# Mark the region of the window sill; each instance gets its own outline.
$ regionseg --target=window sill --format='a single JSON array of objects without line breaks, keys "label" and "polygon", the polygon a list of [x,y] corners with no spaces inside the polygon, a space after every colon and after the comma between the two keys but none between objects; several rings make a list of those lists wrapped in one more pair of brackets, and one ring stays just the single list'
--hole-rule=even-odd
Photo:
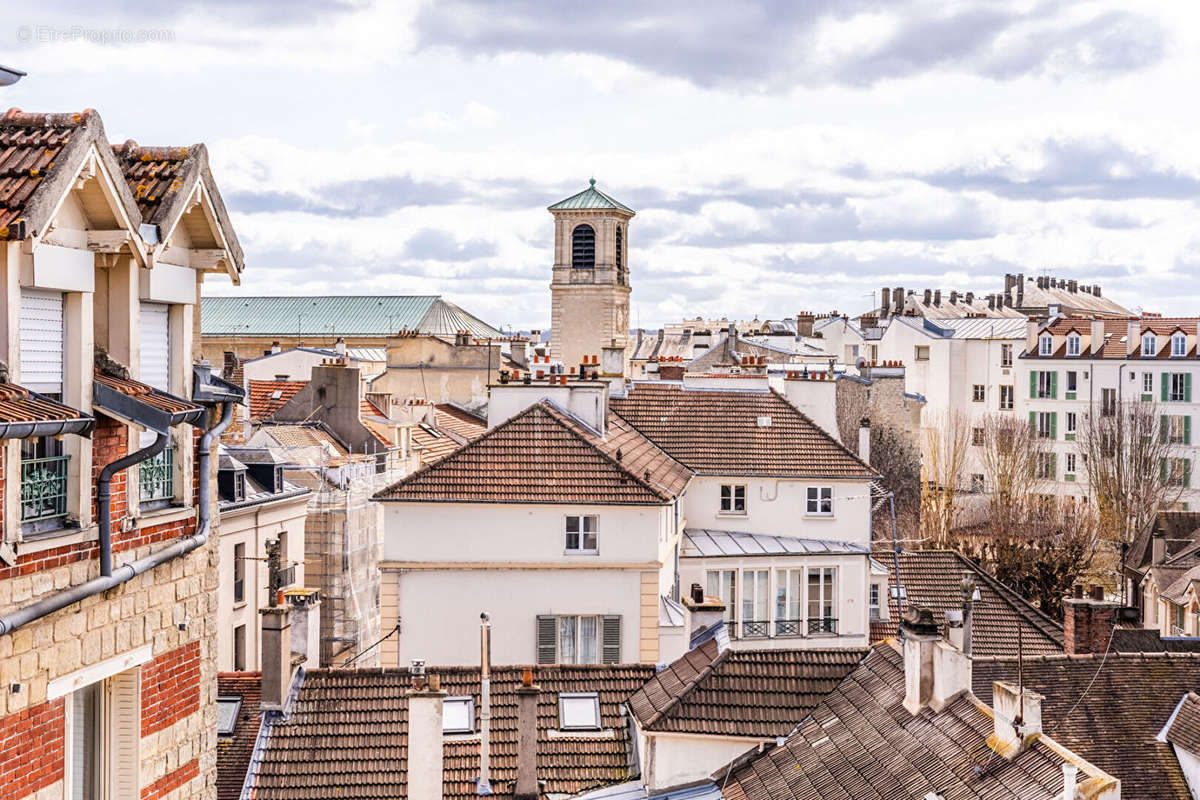
[{"label": "window sill", "polygon": [[247,601],[243,600],[239,601],[234,601],[232,608],[232,610],[237,611],[242,609],[247,606]]},{"label": "window sill", "polygon": [[196,515],[196,509],[192,507],[169,506],[162,508],[140,512],[138,517],[134,521],[134,528],[139,530],[148,527],[189,519]]},{"label": "window sill", "polygon": [[748,512],[744,511],[718,511],[716,515],[719,518],[744,518],[748,517]]},{"label": "window sill", "polygon": [[36,553],[55,548],[86,542],[95,541],[98,537],[98,526],[93,525],[81,528],[62,528],[35,534],[28,534],[19,542],[14,543],[14,548],[18,557]]},{"label": "window sill", "polygon": [[834,512],[805,512],[804,517],[810,519],[834,519],[835,517]]},{"label": "window sill", "polygon": [[599,556],[598,550],[564,550],[564,556]]}]

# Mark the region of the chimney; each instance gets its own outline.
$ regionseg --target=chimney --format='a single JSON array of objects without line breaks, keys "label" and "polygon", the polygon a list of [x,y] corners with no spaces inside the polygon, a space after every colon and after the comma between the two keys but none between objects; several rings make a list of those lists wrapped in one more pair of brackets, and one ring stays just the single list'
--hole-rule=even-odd
[{"label": "chimney", "polygon": [[1068,291],[1073,294],[1078,292],[1078,283],[1076,279],[1070,279],[1067,284]]},{"label": "chimney", "polygon": [[510,359],[521,367],[527,367],[527,347],[528,343],[525,341],[513,341],[510,345]]},{"label": "chimney", "polygon": [[1152,533],[1151,546],[1151,565],[1156,566],[1162,564],[1166,559],[1166,536],[1164,531],[1157,530]]},{"label": "chimney", "polygon": [[446,695],[440,688],[439,676],[425,676],[425,660],[413,659],[411,667],[411,688],[407,695],[408,703],[408,764],[407,781],[408,797],[436,800],[443,798],[443,701]]},{"label": "chimney", "polygon": [[974,292],[967,292],[965,295],[965,301],[968,305],[973,304],[975,297]]},{"label": "chimney", "polygon": [[1006,681],[994,681],[993,686],[993,708],[994,730],[989,742],[997,753],[1006,759],[1014,758],[1026,749],[1033,739],[1042,732],[1041,704],[1045,697],[1029,689],[1019,689],[1017,685]]},{"label": "chimney", "polygon": [[858,444],[858,457],[865,463],[870,464],[870,442],[871,434],[870,421],[869,417],[863,416],[860,421]]},{"label": "chimney", "polygon": [[724,627],[726,607],[722,601],[717,598],[705,596],[700,583],[692,583],[689,594],[682,601],[688,611],[687,624],[688,650],[692,649],[710,638],[720,638],[723,633],[727,636]]},{"label": "chimney", "polygon": [[276,354],[281,352],[281,346],[279,341],[273,341],[270,350],[270,354]]},{"label": "chimney", "polygon": [[903,314],[905,306],[905,296],[903,287],[896,287],[893,291],[894,314],[900,315]]},{"label": "chimney", "polygon": [[1062,766],[1064,789],[1062,796],[1062,800],[1077,800],[1078,795],[1076,785],[1077,781],[1078,767],[1073,763],[1065,762]]},{"label": "chimney", "polygon": [[1103,319],[1098,318],[1090,320],[1090,345],[1092,357],[1096,356],[1104,344],[1104,334],[1105,324]]},{"label": "chimney", "polygon": [[941,288],[934,290],[933,303],[934,306],[940,306],[941,300]]},{"label": "chimney", "polygon": [[958,294],[957,290],[951,290],[949,297],[949,304],[953,305],[957,304]]},{"label": "chimney", "polygon": [[905,680],[905,691],[904,706],[910,713],[915,715],[928,705],[933,695],[934,661],[934,647],[940,639],[938,628],[929,609],[917,604],[911,604],[902,617],[900,627],[903,651]]},{"label": "chimney", "polygon": [[292,651],[292,640],[290,628],[289,610],[286,606],[277,605],[260,609],[262,650],[261,657],[261,707],[265,710],[282,711],[290,688],[292,671],[291,663]]},{"label": "chimney", "polygon": [[1006,272],[1004,286],[1004,293],[1007,294],[1017,285],[1017,276]]},{"label": "chimney", "polygon": [[882,287],[881,291],[880,314],[880,318],[887,318],[891,307],[891,290],[887,287]]},{"label": "chimney", "polygon": [[1097,284],[1092,286],[1092,292],[1093,296],[1097,297],[1101,297],[1101,286]]},{"label": "chimney", "polygon": [[481,679],[480,714],[480,774],[477,780],[477,794],[482,795],[492,795],[490,772],[491,693],[490,664],[490,619],[488,613],[484,612],[480,614]]},{"label": "chimney", "polygon": [[813,329],[815,320],[815,315],[809,312],[804,312],[797,315],[797,335],[803,337],[811,337],[813,333]]},{"label": "chimney", "polygon": [[923,290],[923,303],[927,306],[931,305],[932,297],[932,290],[928,289]]},{"label": "chimney", "polygon": [[1103,600],[1103,588],[1092,586],[1087,597],[1071,597],[1064,599],[1063,607],[1064,651],[1068,654],[1086,654],[1091,653],[1102,654],[1108,651],[1117,618],[1118,603]]},{"label": "chimney", "polygon": [[601,375],[605,377],[624,377],[626,370],[626,351],[624,347],[615,345],[601,347]]},{"label": "chimney", "polygon": [[334,350],[340,356],[345,356],[347,352],[346,340],[342,337],[338,337],[335,343]]},{"label": "chimney", "polygon": [[1135,318],[1127,320],[1126,345],[1126,355],[1131,355],[1134,349],[1140,348],[1141,344],[1141,329],[1140,320]]},{"label": "chimney", "polygon": [[513,800],[539,800],[540,794],[537,776],[537,710],[540,688],[532,683],[532,668],[524,668],[522,675],[522,683],[517,689],[517,772],[513,795]]},{"label": "chimney", "polygon": [[996,308],[996,295],[992,294],[988,294],[988,309],[994,311]]}]

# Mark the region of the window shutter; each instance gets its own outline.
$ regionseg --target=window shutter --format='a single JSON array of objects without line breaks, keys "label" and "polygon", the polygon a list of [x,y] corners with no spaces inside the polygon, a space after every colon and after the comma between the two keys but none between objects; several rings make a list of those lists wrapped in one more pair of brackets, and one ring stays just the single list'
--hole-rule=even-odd
[{"label": "window shutter", "polygon": [[1160,435],[1159,439],[1162,444],[1167,443],[1169,432],[1169,417],[1166,415],[1160,415]]},{"label": "window shutter", "polygon": [[1050,412],[1050,438],[1054,441],[1057,437],[1056,433],[1057,427],[1056,423],[1057,421],[1057,412]]},{"label": "window shutter", "polygon": [[1164,457],[1160,459],[1160,479],[1162,484],[1166,485],[1167,481],[1167,476],[1168,472],[1167,465],[1167,459]]},{"label": "window shutter", "polygon": [[1029,396],[1032,400],[1037,398],[1038,371],[1034,370],[1031,370],[1030,375],[1030,392]]},{"label": "window shutter", "polygon": [[618,614],[602,617],[602,663],[609,664],[621,663],[621,618]]},{"label": "window shutter", "polygon": [[1184,445],[1191,445],[1191,416],[1184,416]]},{"label": "window shutter", "polygon": [[169,391],[170,383],[170,365],[169,306],[163,304],[141,303],[140,308],[140,363],[139,380],[163,391]]},{"label": "window shutter", "polygon": [[140,705],[139,698],[140,668],[135,668],[118,674],[107,680],[108,704],[107,721],[110,745],[108,756],[108,771],[111,776],[112,796],[120,798],[136,798],[140,796],[139,781],[141,758],[139,750],[140,742]]},{"label": "window shutter", "polygon": [[1056,480],[1057,455],[1052,452],[1048,454],[1048,465],[1049,469],[1048,471],[1049,479]]},{"label": "window shutter", "polygon": [[1191,402],[1192,374],[1189,372],[1184,373],[1184,402]]},{"label": "window shutter", "polygon": [[536,634],[537,664],[556,664],[557,656],[556,648],[557,642],[557,617],[550,615],[539,615],[536,622],[537,626]]},{"label": "window shutter", "polygon": [[64,317],[62,293],[27,289],[21,291],[20,304],[20,384],[41,393],[61,393],[63,389],[64,357]]},{"label": "window shutter", "polygon": [[1036,412],[1030,411],[1029,414],[1029,422],[1031,430],[1036,437],[1037,431],[1037,425]]},{"label": "window shutter", "polygon": [[1169,385],[1170,379],[1168,373],[1165,372],[1161,374],[1161,402],[1168,402]]},{"label": "window shutter", "polygon": [[1052,371],[1050,374],[1050,395],[1052,399],[1057,399],[1057,371]]}]

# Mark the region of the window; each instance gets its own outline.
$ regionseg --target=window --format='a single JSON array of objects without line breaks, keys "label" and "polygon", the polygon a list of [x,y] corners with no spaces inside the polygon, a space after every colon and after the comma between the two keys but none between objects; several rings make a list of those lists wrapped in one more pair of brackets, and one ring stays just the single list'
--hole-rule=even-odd
[{"label": "window", "polygon": [[[27,531],[36,532],[61,528],[66,522],[70,456],[65,454],[62,441],[50,436],[21,440],[21,518],[23,526]],[[57,400],[59,395],[48,395]]]},{"label": "window", "polygon": [[1154,357],[1156,354],[1156,336],[1152,333],[1145,333],[1142,338],[1141,356],[1147,358]]},{"label": "window", "polygon": [[[172,442],[168,440],[167,444],[160,453],[138,464],[139,488],[139,501],[142,509],[165,507],[174,499],[174,484],[173,479],[174,467]],[[141,447],[149,446],[157,436],[152,433],[142,433]]]},{"label": "window", "polygon": [[537,664],[578,664],[619,663],[621,648],[621,617],[617,615],[546,615],[537,617]]},{"label": "window", "polygon": [[1178,415],[1163,415],[1160,420],[1160,440],[1167,443],[1176,444],[1190,444],[1190,417]]},{"label": "window", "polygon": [[972,430],[972,445],[977,446],[982,446],[984,443],[984,429],[979,427],[974,427]]},{"label": "window", "polygon": [[725,618],[727,622],[732,621],[736,602],[736,570],[713,570],[706,573],[706,595],[718,597],[725,606]]},{"label": "window", "polygon": [[1074,453],[1067,453],[1065,457],[1065,474],[1069,475],[1073,475],[1076,473],[1077,459],[1077,455]]},{"label": "window", "polygon": [[741,628],[740,633],[743,638],[767,637],[769,628],[768,613],[768,570],[742,570],[742,587]]},{"label": "window", "polygon": [[720,490],[720,512],[728,514],[744,514],[746,510],[745,497],[746,487],[743,485],[721,485]]},{"label": "window", "polygon": [[831,567],[809,568],[808,573],[808,634],[837,634],[837,621],[834,603],[837,568]]},{"label": "window", "polygon": [[930,350],[929,346],[915,346],[915,361],[928,361],[930,358]]},{"label": "window", "polygon": [[1052,355],[1053,341],[1051,334],[1043,334],[1039,339],[1039,356],[1048,356]]},{"label": "window", "polygon": [[1181,332],[1175,332],[1171,338],[1171,357],[1182,357],[1186,355],[1186,336]]},{"label": "window", "polygon": [[1015,394],[1013,385],[1001,385],[999,388],[1000,392],[999,407],[1002,410],[1012,410],[1014,407],[1014,396]]},{"label": "window", "polygon": [[474,711],[474,698],[469,696],[446,697],[443,701],[443,733],[458,734],[465,734],[474,733],[475,716]]},{"label": "window", "polygon": [[1001,368],[1011,368],[1013,363],[1013,344],[1001,344]]},{"label": "window", "polygon": [[217,701],[217,726],[219,735],[229,735],[233,734],[243,699],[239,696],[218,696]]},{"label": "window", "polygon": [[883,619],[882,615],[881,600],[881,586],[877,583],[871,583],[869,593],[869,617],[871,621],[879,621]]},{"label": "window", "polygon": [[1074,434],[1077,430],[1077,412],[1067,412],[1065,416],[1066,430],[1065,432],[1069,434]]},{"label": "window", "polygon": [[972,396],[973,402],[984,402],[986,398],[986,389],[984,385],[976,384],[973,387]]},{"label": "window", "polygon": [[71,695],[71,736],[69,757],[71,774],[70,797],[74,800],[100,800],[102,788],[100,772],[102,735],[102,682],[97,682],[76,691]]},{"label": "window", "polygon": [[601,730],[601,720],[598,693],[559,693],[559,730]]},{"label": "window", "polygon": [[1076,392],[1078,384],[1078,373],[1072,370],[1066,373],[1067,382],[1066,391],[1071,392]]},{"label": "window", "polygon": [[1072,332],[1067,335],[1067,357],[1079,357],[1081,350],[1081,338],[1078,333]]},{"label": "window", "polygon": [[1037,477],[1040,479],[1053,479],[1055,476],[1055,465],[1056,457],[1054,453],[1050,452],[1037,453]]},{"label": "window", "polygon": [[593,554],[597,552],[597,531],[598,517],[594,515],[586,515],[584,516],[567,516],[565,526],[565,548],[568,553],[589,553]]},{"label": "window", "polygon": [[833,515],[833,492],[832,487],[807,487],[807,513],[811,515]]},{"label": "window", "polygon": [[66,784],[63,795],[70,800],[105,800],[116,798],[138,797],[140,730],[136,723],[141,673],[135,668],[75,690],[66,699],[64,780]]},{"label": "window", "polygon": [[1117,405],[1117,393],[1115,388],[1102,388],[1101,393],[1101,412],[1102,416],[1115,416]]},{"label": "window", "polygon": [[1057,389],[1057,371],[1032,371],[1031,378],[1034,382],[1034,389],[1033,396],[1037,399],[1056,399]]},{"label": "window", "polygon": [[246,662],[245,658],[246,650],[246,625],[240,625],[235,627],[233,637],[233,666],[235,671],[242,671],[246,669]]},{"label": "window", "polygon": [[1146,394],[1153,394],[1153,373],[1147,372],[1142,374],[1142,392]]},{"label": "window", "polygon": [[1056,415],[1052,412],[1036,412],[1036,432],[1037,438],[1048,439],[1055,439]]},{"label": "window", "polygon": [[618,284],[623,285],[626,283],[625,277],[624,246],[624,233],[622,225],[617,225],[615,233],[615,253],[614,257]]},{"label": "window", "polygon": [[1182,458],[1163,458],[1162,463],[1162,479],[1164,484],[1172,486],[1190,487],[1190,459]]},{"label": "window", "polygon": [[970,484],[970,491],[974,493],[982,493],[985,489],[985,475],[976,473],[971,475]]},{"label": "window", "polygon": [[234,544],[233,569],[234,580],[233,585],[234,603],[241,603],[245,601],[244,583],[245,571],[245,544]]},{"label": "window", "polygon": [[580,224],[572,231],[572,268],[593,269],[595,265],[595,231],[589,224]]},{"label": "window", "polygon": [[1177,402],[1191,402],[1191,373],[1163,373],[1164,401]]},{"label": "window", "polygon": [[801,636],[802,612],[803,569],[781,569],[776,571],[775,631],[774,636]]}]

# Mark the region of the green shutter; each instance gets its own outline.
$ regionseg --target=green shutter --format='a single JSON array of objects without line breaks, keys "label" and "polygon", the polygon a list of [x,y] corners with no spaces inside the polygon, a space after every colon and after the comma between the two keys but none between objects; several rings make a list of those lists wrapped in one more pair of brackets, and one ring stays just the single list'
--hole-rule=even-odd
[{"label": "green shutter", "polygon": [[1167,443],[1169,430],[1169,417],[1166,415],[1160,415],[1160,434],[1159,439],[1162,444]]},{"label": "green shutter", "polygon": [[1184,401],[1191,403],[1192,374],[1189,372],[1184,373]]},{"label": "green shutter", "polygon": [[1050,437],[1052,440],[1056,440],[1056,428],[1057,412],[1050,412]]},{"label": "green shutter", "polygon": [[1165,457],[1160,459],[1160,480],[1163,485],[1166,485],[1167,481],[1167,460]]},{"label": "green shutter", "polygon": [[1050,396],[1053,400],[1057,398],[1057,378],[1058,372],[1053,370],[1050,374]]},{"label": "green shutter", "polygon": [[1030,375],[1030,399],[1036,399],[1037,397],[1038,371],[1034,370],[1031,370]]},{"label": "green shutter", "polygon": [[1169,374],[1165,372],[1161,374],[1161,402],[1167,402],[1169,390]]},{"label": "green shutter", "polygon": [[1191,416],[1184,416],[1184,445],[1191,445]]},{"label": "green shutter", "polygon": [[1049,478],[1052,480],[1056,479],[1056,475],[1057,455],[1052,452],[1048,454]]},{"label": "green shutter", "polygon": [[1190,487],[1190,459],[1183,459],[1183,485],[1186,489]]},{"label": "green shutter", "polygon": [[1031,411],[1029,414],[1029,422],[1031,430],[1035,436],[1037,432],[1036,417],[1036,412]]}]

